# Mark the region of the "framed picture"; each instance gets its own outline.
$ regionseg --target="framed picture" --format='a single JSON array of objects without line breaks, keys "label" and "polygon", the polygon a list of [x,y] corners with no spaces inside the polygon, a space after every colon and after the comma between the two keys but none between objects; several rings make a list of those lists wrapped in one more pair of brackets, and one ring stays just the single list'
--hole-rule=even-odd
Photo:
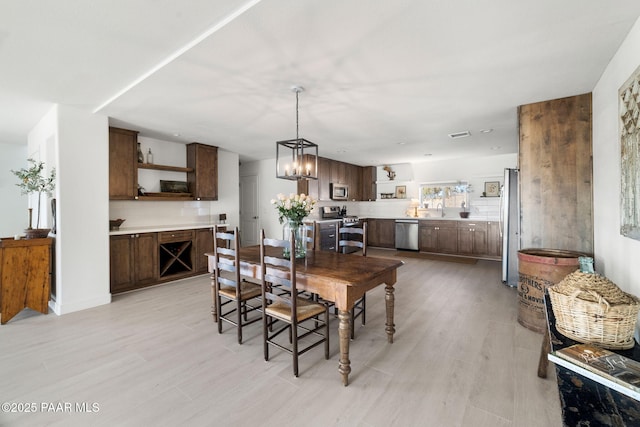
[{"label": "framed picture", "polygon": [[484,194],[487,197],[498,197],[500,194],[500,182],[498,181],[492,181],[488,182],[485,182],[484,187],[485,187]]},{"label": "framed picture", "polygon": [[640,160],[637,154],[638,141],[640,141],[640,106],[637,101],[637,95],[640,84],[640,65],[619,89],[619,133],[621,154],[620,155],[621,174],[620,211],[621,215],[620,234],[629,238],[640,240],[640,218],[637,213],[640,206],[640,187],[638,183],[638,176],[640,169]]},{"label": "framed picture", "polygon": [[404,186],[396,186],[395,189],[395,198],[399,199],[403,199],[406,198],[406,186],[402,185]]}]

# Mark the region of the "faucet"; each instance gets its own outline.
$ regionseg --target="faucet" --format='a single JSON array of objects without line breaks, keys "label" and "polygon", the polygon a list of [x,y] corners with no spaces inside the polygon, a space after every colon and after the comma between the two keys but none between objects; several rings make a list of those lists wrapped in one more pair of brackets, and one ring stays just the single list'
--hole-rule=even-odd
[{"label": "faucet", "polygon": [[445,215],[444,208],[442,203],[438,203],[436,210],[437,213],[438,209],[441,209],[441,217],[445,217]]}]

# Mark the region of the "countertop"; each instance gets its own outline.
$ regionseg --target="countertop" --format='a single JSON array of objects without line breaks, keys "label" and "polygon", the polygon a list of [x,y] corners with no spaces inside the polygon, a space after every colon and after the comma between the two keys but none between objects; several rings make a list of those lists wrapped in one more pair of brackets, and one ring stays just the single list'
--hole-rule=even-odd
[{"label": "countertop", "polygon": [[[372,216],[358,216],[359,220],[374,219],[397,220],[416,220],[420,221],[441,220],[453,221],[472,222],[498,222],[500,218],[482,217],[477,217],[463,218],[450,216],[440,217],[441,216],[433,217],[410,217],[404,216],[400,217],[380,216],[382,217]],[[314,222],[323,223],[340,221],[340,219],[318,219],[308,218],[303,221],[306,222]]]},{"label": "countertop", "polygon": [[112,235],[123,235],[137,233],[145,233],[158,232],[182,230],[209,228],[216,226],[229,226],[229,224],[224,223],[220,224],[204,223],[200,223],[198,224],[167,225],[144,226],[136,227],[121,227],[117,230],[111,230],[109,234]]}]

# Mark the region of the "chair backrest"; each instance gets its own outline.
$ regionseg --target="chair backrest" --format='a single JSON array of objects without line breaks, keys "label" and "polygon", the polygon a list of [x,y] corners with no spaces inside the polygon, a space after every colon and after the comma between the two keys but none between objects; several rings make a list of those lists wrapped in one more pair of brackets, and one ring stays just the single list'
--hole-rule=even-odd
[{"label": "chair backrest", "polygon": [[[263,299],[263,307],[274,302],[281,302],[291,307],[292,314],[296,312],[297,306],[296,272],[295,251],[295,237],[293,229],[288,240],[284,240],[265,238],[264,229],[260,232],[260,254],[262,277]],[[285,259],[283,254],[286,248],[289,248],[290,257]],[[272,291],[273,286],[279,290],[278,294]],[[292,319],[297,318],[293,314]],[[277,247],[277,251],[272,249]]]},{"label": "chair backrest", "polygon": [[305,242],[307,250],[315,250],[316,240],[316,223],[315,221],[312,223],[303,223],[303,238]]},{"label": "chair backrest", "polygon": [[340,227],[336,236],[336,252],[345,253],[345,248],[350,247],[354,247],[362,249],[362,255],[366,257],[367,247],[367,225],[365,222],[362,228],[352,226],[346,227]]},{"label": "chair backrest", "polygon": [[[214,230],[214,246],[215,262],[214,277],[218,284],[236,288],[236,294],[239,298],[240,288],[239,249],[240,248],[238,227],[234,228],[233,232],[223,231],[215,227]],[[224,272],[228,272],[225,274],[220,274]]]}]

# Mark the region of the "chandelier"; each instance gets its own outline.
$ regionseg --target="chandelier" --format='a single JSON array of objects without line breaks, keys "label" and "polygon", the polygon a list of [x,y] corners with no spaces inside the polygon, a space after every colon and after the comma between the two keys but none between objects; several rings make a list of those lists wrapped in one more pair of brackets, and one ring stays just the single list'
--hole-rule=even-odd
[{"label": "chandelier", "polygon": [[299,93],[305,89],[299,86],[295,86],[291,89],[296,95],[296,139],[276,141],[276,177],[282,179],[294,180],[311,179],[317,179],[318,153],[318,145],[299,137],[298,108],[299,102]]}]

